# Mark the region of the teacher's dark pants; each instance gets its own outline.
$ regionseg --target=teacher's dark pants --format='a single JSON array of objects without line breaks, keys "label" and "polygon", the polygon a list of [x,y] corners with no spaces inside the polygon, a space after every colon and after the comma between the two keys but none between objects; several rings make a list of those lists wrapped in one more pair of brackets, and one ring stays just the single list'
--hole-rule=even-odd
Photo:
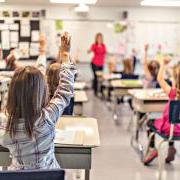
[{"label": "teacher's dark pants", "polygon": [[93,80],[93,86],[94,94],[97,95],[98,89],[98,85],[96,72],[99,71],[103,71],[103,66],[98,66],[92,63],[91,64],[92,69],[93,73],[93,77],[94,75]]}]

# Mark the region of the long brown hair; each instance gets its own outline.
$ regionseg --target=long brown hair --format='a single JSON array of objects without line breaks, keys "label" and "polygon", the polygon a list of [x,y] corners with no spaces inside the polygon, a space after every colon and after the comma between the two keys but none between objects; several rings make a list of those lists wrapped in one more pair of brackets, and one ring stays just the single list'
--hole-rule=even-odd
[{"label": "long brown hair", "polygon": [[14,138],[16,134],[16,130],[20,121],[20,119],[23,119],[25,127],[25,130],[28,136],[31,138],[33,137],[33,130],[35,121],[40,117],[42,108],[46,106],[48,101],[48,90],[46,82],[44,77],[42,73],[36,68],[31,66],[29,66],[25,67],[17,68],[11,82],[8,93],[7,108],[8,118],[7,131],[10,134],[11,138]]},{"label": "long brown hair", "polygon": [[130,75],[133,74],[133,69],[132,60],[127,58],[128,59],[123,60],[123,64],[124,68],[123,73]]},{"label": "long brown hair", "polygon": [[176,92],[176,96],[177,100],[180,100],[180,64],[178,65],[176,65],[173,69],[173,73],[175,84]]},{"label": "long brown hair", "polygon": [[155,81],[157,78],[158,74],[160,67],[160,66],[159,62],[155,60],[151,60],[148,65],[148,68],[151,74],[151,75]]},{"label": "long brown hair", "polygon": [[48,86],[49,88],[50,97],[52,97],[54,94],[55,90],[56,90],[59,83],[59,81],[60,77],[59,79],[60,67],[61,65],[59,63],[55,63],[50,65],[49,66],[46,73]]},{"label": "long brown hair", "polygon": [[95,37],[95,44],[98,44],[98,38],[101,37],[102,41],[103,44],[103,34],[101,33],[97,33]]},{"label": "long brown hair", "polygon": [[11,70],[15,70],[16,68],[16,63],[15,62],[16,60],[14,55],[11,55],[7,57],[7,60],[6,69]]}]

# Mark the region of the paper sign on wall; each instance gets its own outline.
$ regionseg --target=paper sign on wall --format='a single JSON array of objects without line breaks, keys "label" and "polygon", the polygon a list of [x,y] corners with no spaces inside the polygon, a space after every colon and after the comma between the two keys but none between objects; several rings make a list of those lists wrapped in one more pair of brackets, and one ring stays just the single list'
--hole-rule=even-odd
[{"label": "paper sign on wall", "polygon": [[31,43],[30,46],[30,56],[38,56],[39,54],[39,43]]},{"label": "paper sign on wall", "polygon": [[7,50],[11,49],[10,48],[10,40],[9,39],[10,35],[9,32],[10,34],[9,30],[5,30],[1,32],[1,37],[2,45],[2,49]]},{"label": "paper sign on wall", "polygon": [[10,24],[9,27],[10,30],[17,31],[19,30],[19,25],[17,24]]},{"label": "paper sign on wall", "polygon": [[19,36],[18,32],[14,31],[13,31],[11,32],[10,33],[10,42],[19,42]]},{"label": "paper sign on wall", "polygon": [[31,32],[31,41],[36,42],[40,41],[39,40],[39,31],[34,30],[34,31]]},{"label": "paper sign on wall", "polygon": [[21,57],[24,58],[29,58],[29,42],[20,42],[19,45],[19,49],[21,53]]},{"label": "paper sign on wall", "polygon": [[30,37],[30,26],[29,21],[27,21],[23,20],[21,23],[21,27],[20,31],[21,37]]}]

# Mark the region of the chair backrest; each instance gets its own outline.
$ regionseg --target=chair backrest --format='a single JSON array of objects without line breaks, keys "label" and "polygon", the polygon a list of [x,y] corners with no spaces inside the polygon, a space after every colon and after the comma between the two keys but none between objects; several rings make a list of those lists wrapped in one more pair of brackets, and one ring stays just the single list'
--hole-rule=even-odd
[{"label": "chair backrest", "polygon": [[174,100],[170,102],[169,117],[170,124],[180,124],[180,100]]},{"label": "chair backrest", "polygon": [[126,80],[138,80],[139,79],[139,75],[129,74],[131,75],[126,74],[122,74],[121,79]]},{"label": "chair backrest", "polygon": [[27,170],[29,171],[24,170],[22,171],[4,171],[0,172],[0,180],[64,180],[65,174],[66,173],[62,170]]}]

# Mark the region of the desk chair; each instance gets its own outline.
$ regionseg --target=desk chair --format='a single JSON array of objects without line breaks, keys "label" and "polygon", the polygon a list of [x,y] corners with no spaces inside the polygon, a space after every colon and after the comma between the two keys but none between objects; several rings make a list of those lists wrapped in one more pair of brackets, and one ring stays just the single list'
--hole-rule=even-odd
[{"label": "desk chair", "polygon": [[169,121],[170,125],[171,123],[170,132],[169,136],[166,135],[158,132],[157,131],[154,126],[151,126],[150,129],[154,131],[153,132],[150,136],[150,140],[152,138],[153,134],[157,134],[162,138],[164,139],[159,143],[158,148],[158,159],[159,173],[158,180],[161,180],[162,178],[163,162],[161,151],[161,147],[163,143],[173,141],[180,141],[180,136],[174,136],[174,125],[176,124],[180,124],[180,102],[179,100],[173,101],[170,102]]},{"label": "desk chair", "polygon": [[0,180],[64,180],[64,178],[65,172],[62,170],[22,170],[18,171],[4,171],[0,172]]}]

